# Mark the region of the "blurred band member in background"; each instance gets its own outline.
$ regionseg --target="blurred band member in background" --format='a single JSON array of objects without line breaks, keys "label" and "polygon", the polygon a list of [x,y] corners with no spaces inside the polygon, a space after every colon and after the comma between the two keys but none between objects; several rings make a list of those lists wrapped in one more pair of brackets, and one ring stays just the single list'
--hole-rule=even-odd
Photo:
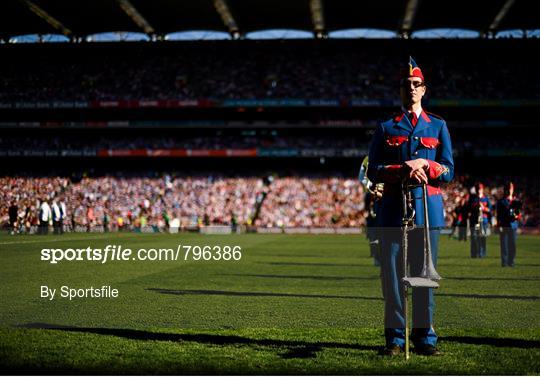
[{"label": "blurred band member in background", "polygon": [[491,221],[492,213],[492,206],[488,198],[484,194],[484,185],[478,182],[475,186],[476,193],[470,195],[468,204],[471,238],[471,243],[470,248],[471,258],[483,258],[487,256],[487,247],[486,240],[490,230],[489,225]]},{"label": "blurred band member in background", "polygon": [[511,181],[505,184],[504,191],[504,195],[497,203],[497,224],[499,228],[500,234],[501,264],[504,267],[515,267],[516,245],[517,231],[522,215],[521,216],[522,205],[521,201],[516,198],[514,192],[514,185]]}]

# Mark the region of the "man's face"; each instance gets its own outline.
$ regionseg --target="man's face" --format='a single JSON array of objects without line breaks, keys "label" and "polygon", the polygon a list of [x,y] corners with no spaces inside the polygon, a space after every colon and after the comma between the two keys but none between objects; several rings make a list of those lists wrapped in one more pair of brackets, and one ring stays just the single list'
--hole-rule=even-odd
[{"label": "man's face", "polygon": [[421,79],[417,77],[411,77],[401,81],[401,97],[403,102],[406,106],[415,104],[420,103],[426,91],[425,83]]},{"label": "man's face", "polygon": [[483,196],[484,188],[484,187],[480,185],[476,185],[475,187],[476,187],[477,192],[479,196]]},{"label": "man's face", "polygon": [[514,187],[513,183],[509,183],[505,188],[505,194],[508,196],[513,196],[514,191]]}]

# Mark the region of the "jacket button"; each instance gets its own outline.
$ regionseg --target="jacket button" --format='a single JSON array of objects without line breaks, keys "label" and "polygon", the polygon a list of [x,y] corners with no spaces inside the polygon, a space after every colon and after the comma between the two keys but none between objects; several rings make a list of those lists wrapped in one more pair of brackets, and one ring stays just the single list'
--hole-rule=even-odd
[{"label": "jacket button", "polygon": [[418,152],[414,152],[414,155],[418,155]]},{"label": "jacket button", "polygon": [[415,135],[414,140],[418,140],[419,138],[420,137],[416,136]]}]

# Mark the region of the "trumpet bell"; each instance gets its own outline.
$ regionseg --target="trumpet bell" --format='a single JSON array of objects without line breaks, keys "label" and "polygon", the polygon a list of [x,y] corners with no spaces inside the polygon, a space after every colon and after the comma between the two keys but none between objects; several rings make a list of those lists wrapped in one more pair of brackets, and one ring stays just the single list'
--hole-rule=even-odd
[{"label": "trumpet bell", "polygon": [[367,155],[363,160],[360,169],[358,178],[364,187],[369,188],[370,188],[372,184],[368,178],[367,175],[369,160]]},{"label": "trumpet bell", "polygon": [[369,179],[367,175],[369,162],[369,158],[367,155],[363,160],[360,169],[358,177],[359,180],[366,191],[376,196],[377,199],[380,199],[382,197],[384,188],[384,183],[379,183],[375,184]]},{"label": "trumpet bell", "polygon": [[440,281],[442,278],[437,272],[434,267],[432,262],[425,265],[424,266],[421,275],[422,278],[426,278],[435,281]]}]

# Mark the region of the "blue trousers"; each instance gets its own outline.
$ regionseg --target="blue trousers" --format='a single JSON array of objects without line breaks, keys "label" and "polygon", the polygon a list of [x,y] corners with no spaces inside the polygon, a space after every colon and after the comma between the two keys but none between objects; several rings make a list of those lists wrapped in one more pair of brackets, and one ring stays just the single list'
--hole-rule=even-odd
[{"label": "blue trousers", "polygon": [[[405,342],[405,326],[403,298],[403,286],[401,282],[403,275],[402,233],[400,229],[392,228],[381,229],[381,265],[383,289],[385,302],[385,337],[387,346],[396,344],[403,347]],[[433,328],[433,316],[435,305],[432,288],[413,288],[412,293],[412,308],[413,329],[411,335],[411,340],[416,346],[428,344],[434,346],[437,342],[437,336]],[[416,229],[409,232],[408,243],[408,259],[411,276],[419,276],[422,270],[424,257],[423,238],[423,229]],[[436,266],[440,230],[430,230],[430,236],[433,262]]]},{"label": "blue trousers", "polygon": [[501,258],[501,262],[502,266],[509,266],[513,267],[515,265],[516,247],[517,230],[513,228],[509,227],[503,227],[500,236]]}]

